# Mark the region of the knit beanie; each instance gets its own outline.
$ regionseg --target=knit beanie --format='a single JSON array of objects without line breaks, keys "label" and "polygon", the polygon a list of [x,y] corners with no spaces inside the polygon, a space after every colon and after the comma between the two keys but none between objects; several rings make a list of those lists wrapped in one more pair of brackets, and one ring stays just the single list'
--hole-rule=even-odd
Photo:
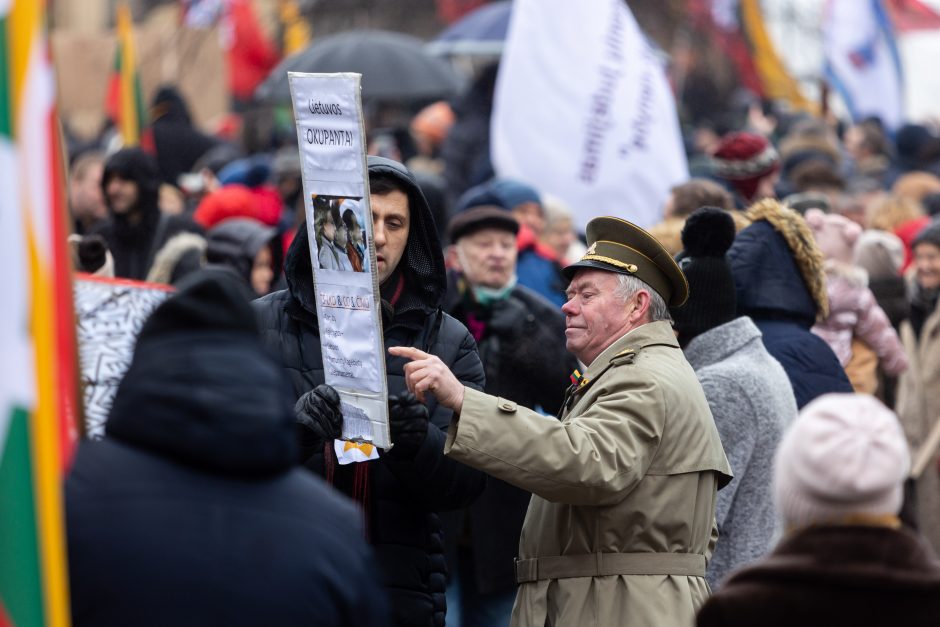
[{"label": "knit beanie", "polygon": [[532,187],[516,180],[495,178],[471,188],[462,194],[455,205],[455,213],[477,206],[496,206],[507,210],[511,210],[524,203],[531,202],[541,205],[541,198],[537,191]]},{"label": "knit beanie", "polygon": [[911,243],[911,249],[913,249],[920,244],[924,243],[928,243],[940,248],[940,221],[934,221],[921,230],[919,232],[914,238]]},{"label": "knit beanie", "polygon": [[745,132],[735,132],[724,136],[712,156],[711,167],[714,176],[728,182],[747,202],[753,200],[761,179],[775,172],[779,166],[779,157],[777,152],[766,138],[758,134]]},{"label": "knit beanie", "polygon": [[808,209],[804,216],[822,253],[827,260],[832,260],[847,264],[853,264],[855,246],[862,232],[861,226],[845,217],[837,214],[827,214],[817,209]]},{"label": "knit beanie", "polygon": [[677,256],[677,261],[689,284],[689,298],[683,306],[670,309],[680,343],[683,347],[693,338],[711,329],[731,321],[737,317],[736,289],[730,266],[725,257],[735,237],[735,227],[733,217],[726,211],[713,207],[703,207],[692,213],[683,227],[681,238],[684,250]]},{"label": "knit beanie", "polygon": [[871,280],[876,281],[900,276],[900,272],[904,259],[904,246],[902,241],[894,234],[885,231],[870,229],[863,232],[856,243],[854,263],[865,270]]},{"label": "knit beanie", "polygon": [[790,527],[838,522],[851,515],[894,515],[900,511],[903,495],[903,483],[909,472],[910,458],[906,440],[896,415],[873,396],[854,394],[827,394],[808,404],[784,436],[776,455],[774,475],[774,499],[785,524]]}]

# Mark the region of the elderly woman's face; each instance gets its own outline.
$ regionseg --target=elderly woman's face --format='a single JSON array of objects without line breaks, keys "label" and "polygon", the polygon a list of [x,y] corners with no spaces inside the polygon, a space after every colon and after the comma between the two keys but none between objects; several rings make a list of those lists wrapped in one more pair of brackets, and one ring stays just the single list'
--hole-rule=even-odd
[{"label": "elderly woman's face", "polygon": [[916,280],[921,287],[925,289],[933,289],[940,288],[940,249],[933,244],[924,242],[917,245],[914,249],[914,263],[916,270]]}]

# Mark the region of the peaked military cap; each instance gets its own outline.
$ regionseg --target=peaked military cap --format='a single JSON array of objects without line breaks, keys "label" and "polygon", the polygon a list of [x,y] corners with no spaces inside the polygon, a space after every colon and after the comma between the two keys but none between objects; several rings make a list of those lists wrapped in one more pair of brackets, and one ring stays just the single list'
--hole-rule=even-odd
[{"label": "peaked military cap", "polygon": [[687,300],[689,291],[687,280],[678,265],[658,240],[641,228],[627,221],[614,217],[598,217],[589,222],[586,229],[588,248],[581,260],[564,268],[563,273],[570,280],[579,268],[591,268],[635,276],[646,283],[658,293],[669,307],[678,307]]}]

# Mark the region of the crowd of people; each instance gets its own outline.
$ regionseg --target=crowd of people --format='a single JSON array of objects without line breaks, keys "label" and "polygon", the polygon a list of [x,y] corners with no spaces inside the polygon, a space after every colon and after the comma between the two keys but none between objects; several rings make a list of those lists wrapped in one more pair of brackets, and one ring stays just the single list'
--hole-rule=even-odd
[{"label": "crowd of people", "polygon": [[[144,147],[73,146],[68,187],[75,268],[86,273],[172,285],[177,289],[145,322],[100,441],[82,441],[65,487],[73,621],[76,625],[219,624],[457,626],[626,625],[933,625],[940,609],[940,220],[940,133],[912,123],[889,133],[875,118],[850,124],[756,107],[735,129],[701,125],[687,131],[691,179],[673,188],[660,223],[644,230],[619,216],[596,218],[577,234],[573,208],[527,183],[494,176],[488,155],[488,120],[495,70],[487,69],[458,103],[435,103],[412,118],[409,144],[389,145],[390,134],[372,132],[367,163],[372,229],[364,228],[359,199],[311,198],[313,223],[307,226],[298,146],[231,142],[194,129],[178,92],[163,87],[153,101],[153,141]],[[342,433],[341,399],[325,380],[312,268],[369,271],[371,244],[380,294],[392,447],[370,462],[342,464],[333,446]]]}]

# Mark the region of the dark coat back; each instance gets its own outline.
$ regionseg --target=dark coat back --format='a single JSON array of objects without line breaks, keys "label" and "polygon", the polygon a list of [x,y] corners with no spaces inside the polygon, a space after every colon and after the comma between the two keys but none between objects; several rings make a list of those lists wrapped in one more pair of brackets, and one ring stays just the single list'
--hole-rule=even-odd
[{"label": "dark coat back", "polygon": [[[139,341],[133,362],[116,395],[103,441],[81,443],[65,489],[73,622],[76,626],[251,625],[386,625],[386,603],[356,508],[308,471],[298,467],[291,394],[283,374],[255,337],[225,331],[191,330]],[[255,324],[247,301],[240,300],[248,322]],[[232,287],[231,303],[243,297]]]},{"label": "dark coat back", "polygon": [[[370,537],[391,602],[394,624],[401,626],[443,626],[446,607],[444,596],[446,570],[440,519],[436,512],[467,506],[483,490],[485,475],[444,456],[443,447],[452,412],[436,403],[433,397],[427,401],[431,422],[426,440],[412,461],[385,455],[367,464],[369,480],[367,508]],[[474,341],[464,326],[441,310],[446,284],[443,260],[429,208],[412,176],[401,166],[390,161],[370,158],[370,172],[380,171],[396,177],[407,187],[412,220],[406,249],[399,266],[404,275],[405,289],[395,306],[383,305],[389,314],[383,324],[384,346],[412,346],[438,356],[464,384],[478,390],[484,386],[484,375]],[[286,256],[285,270],[289,288],[255,301],[265,345],[278,355],[291,380],[296,398],[325,381],[306,228],[301,226]],[[386,372],[390,396],[405,392],[404,366],[407,360],[386,354]],[[355,464],[335,467],[334,484],[340,489],[350,489]]]},{"label": "dark coat back", "polygon": [[937,625],[940,614],[940,565],[926,544],[911,532],[878,527],[813,527],[786,539],[765,559],[732,575],[701,609],[697,619],[697,627],[805,627],[845,625],[856,627],[897,625],[907,627],[925,627]]},{"label": "dark coat back", "polygon": [[818,305],[808,289],[794,258],[796,253],[791,250],[783,236],[766,220],[759,220],[739,232],[728,254],[736,286],[738,314],[750,316],[763,334],[763,342],[768,351],[784,368],[792,384],[798,407],[802,407],[818,396],[832,392],[852,393],[853,389],[838,359],[825,341],[809,331],[816,318]]},{"label": "dark coat back", "polygon": [[192,171],[194,165],[205,153],[219,145],[220,141],[201,132],[193,125],[187,105],[179,92],[174,87],[164,86],[155,94],[151,110],[153,121],[151,126],[156,157],[163,182],[178,186],[180,174]]},{"label": "dark coat back", "polygon": [[907,286],[903,277],[899,276],[891,276],[882,278],[870,280],[869,286],[879,306],[883,309],[895,330],[899,330],[901,323],[910,316],[910,304]]},{"label": "dark coat back", "polygon": [[[480,355],[486,375],[485,393],[512,400],[522,406],[554,414],[560,409],[571,373],[578,365],[576,359],[565,350],[565,319],[559,309],[530,289],[517,285],[506,299],[484,309],[471,304],[458,285],[458,276],[450,275],[446,311],[465,324],[471,316],[482,327],[477,335]],[[515,589],[513,562],[518,553],[520,535],[531,493],[489,476],[483,494],[466,510],[449,513],[444,517],[449,566],[456,556],[458,539],[469,536],[473,560],[473,571],[477,589],[484,593],[506,592]]]}]

